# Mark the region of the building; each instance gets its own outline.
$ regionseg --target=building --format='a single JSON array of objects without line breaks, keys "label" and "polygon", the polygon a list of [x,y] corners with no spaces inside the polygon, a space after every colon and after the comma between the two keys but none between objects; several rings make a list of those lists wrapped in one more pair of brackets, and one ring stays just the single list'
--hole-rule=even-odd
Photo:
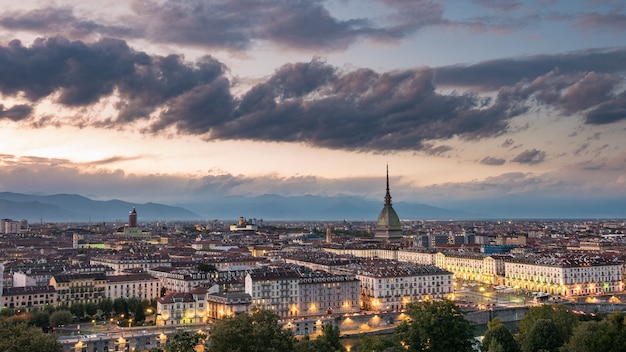
[{"label": "building", "polygon": [[283,317],[298,316],[297,303],[297,299],[299,295],[298,284],[301,276],[299,272],[290,268],[265,268],[258,269],[247,274],[245,280],[245,292],[251,296],[252,302],[252,306],[260,309],[271,310],[279,316]]},{"label": "building", "polygon": [[384,206],[379,215],[376,223],[375,238],[380,240],[389,241],[398,240],[402,239],[402,227],[398,216],[392,205],[389,186],[389,174],[387,166],[386,190]]},{"label": "building", "polygon": [[453,291],[453,273],[430,265],[416,265],[387,260],[373,259],[368,259],[354,267],[356,271],[356,277],[361,283],[361,291],[360,295],[361,309],[371,311],[384,311],[401,309],[405,308],[407,304],[421,300],[449,298]]},{"label": "building", "polygon": [[199,288],[191,292],[174,292],[161,297],[157,301],[157,313],[156,326],[166,326],[204,323],[207,320],[206,289]]},{"label": "building", "polygon": [[259,227],[255,224],[253,224],[248,222],[245,217],[240,217],[238,223],[236,224],[231,224],[229,228],[231,232],[248,231],[257,231]]},{"label": "building", "polygon": [[140,300],[150,300],[160,298],[161,284],[160,280],[147,274],[132,274],[130,275],[123,275],[107,276],[106,297],[112,300],[119,298],[136,298]]},{"label": "building", "polygon": [[578,255],[570,257],[556,258],[549,257],[513,259],[505,262],[505,285],[527,291],[540,292],[565,296],[608,294],[620,292],[624,289],[622,278],[622,264],[605,261],[600,257],[591,257]]},{"label": "building", "polygon": [[158,278],[161,282],[161,286],[165,288],[169,292],[181,292],[186,293],[191,292],[197,287],[212,283],[217,277],[217,272],[207,272],[185,268],[161,267],[149,269],[148,272],[151,276]]},{"label": "building", "polygon": [[293,314],[301,317],[312,316],[316,316],[324,314],[337,314],[356,313],[360,311],[360,303],[359,299],[360,289],[360,283],[354,275],[333,275],[323,271],[315,271],[307,273],[302,273],[302,276],[298,282],[298,294],[297,304],[292,305]]},{"label": "building", "polygon": [[2,289],[2,293],[0,296],[0,307],[10,309],[28,311],[34,309],[41,309],[48,305],[55,306],[57,303],[57,292],[53,286],[27,286],[25,287],[15,287]]},{"label": "building", "polygon": [[57,293],[57,305],[65,304],[69,304],[77,302],[84,303],[98,303],[106,297],[107,280],[105,273],[87,273],[83,274],[64,274],[54,275],[50,280],[50,285],[54,287]]},{"label": "building", "polygon": [[126,270],[136,270],[140,269],[147,272],[150,269],[158,267],[167,267],[171,266],[171,261],[169,257],[157,254],[149,255],[111,254],[113,255],[104,255],[90,258],[90,265],[104,265],[110,267],[114,270],[115,275],[119,275],[124,274]]}]

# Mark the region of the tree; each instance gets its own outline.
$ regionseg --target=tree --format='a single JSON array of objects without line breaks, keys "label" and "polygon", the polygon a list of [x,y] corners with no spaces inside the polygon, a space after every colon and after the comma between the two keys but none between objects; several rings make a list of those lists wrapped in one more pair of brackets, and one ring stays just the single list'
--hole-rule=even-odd
[{"label": "tree", "polygon": [[308,336],[295,344],[295,350],[299,352],[342,352],[346,350],[344,346],[341,344],[340,337],[340,332],[339,328],[331,323],[325,323],[322,328],[322,334],[312,341]]},{"label": "tree", "polygon": [[85,305],[81,302],[76,302],[72,304],[70,308],[70,312],[75,315],[78,319],[80,319],[84,318],[85,314]]},{"label": "tree", "polygon": [[483,337],[481,351],[486,352],[492,351],[513,352],[519,352],[520,349],[511,332],[502,324],[497,317],[488,323],[488,328]]},{"label": "tree", "polygon": [[55,335],[51,334],[44,334],[41,330],[34,327],[29,327],[27,324],[16,319],[8,318],[2,318],[0,321],[0,351],[26,351],[49,352],[62,352],[62,346],[57,340]]},{"label": "tree", "polygon": [[113,311],[113,302],[110,298],[106,298],[101,301],[98,304],[99,309],[106,315],[109,316]]},{"label": "tree", "polygon": [[538,319],[526,336],[521,342],[521,348],[522,352],[557,352],[564,342],[560,331],[556,324],[552,320],[544,319]]},{"label": "tree", "polygon": [[397,343],[392,339],[387,336],[383,335],[378,335],[372,336],[364,335],[359,340],[359,346],[356,352],[387,352],[404,351],[400,344]]},{"label": "tree", "polygon": [[73,319],[73,316],[71,312],[67,310],[58,310],[56,311],[50,315],[49,322],[50,320],[50,325],[55,326],[65,325],[71,323]]},{"label": "tree", "polygon": [[472,324],[464,316],[464,312],[452,302],[448,300],[415,302],[407,305],[406,314],[410,317],[410,321],[405,321],[396,328],[394,335],[408,351],[423,351],[438,352],[457,351],[461,352],[471,351],[474,340]]},{"label": "tree", "polygon": [[120,315],[123,314],[127,317],[129,312],[126,299],[122,298],[118,298],[113,301],[113,309],[116,315]]},{"label": "tree", "polygon": [[50,325],[50,315],[47,311],[39,310],[41,311],[36,311],[33,313],[31,315],[30,323],[38,327],[46,327]]},{"label": "tree", "polygon": [[274,312],[267,310],[256,310],[252,315],[242,314],[219,321],[212,328],[210,340],[211,341],[209,351],[214,352],[236,351],[241,352],[264,351],[276,351],[285,352],[294,351],[295,339],[290,331],[283,329],[278,323],[279,318]]},{"label": "tree", "polygon": [[97,304],[92,302],[89,302],[85,304],[85,312],[88,316],[92,317],[97,314],[98,309],[98,305]]},{"label": "tree", "polygon": [[625,316],[623,312],[615,312],[610,315],[600,322],[594,321],[589,321],[579,324],[574,330],[569,342],[563,346],[562,351],[569,352],[600,351],[613,352],[626,351],[626,333]]},{"label": "tree", "polygon": [[176,333],[168,342],[165,348],[165,352],[191,352],[195,351],[195,347],[203,342],[207,337],[207,335],[200,333],[192,333],[185,331]]},{"label": "tree", "polygon": [[145,316],[144,309],[142,304],[140,304],[136,306],[134,314],[136,323],[137,322],[140,322],[145,321]]},{"label": "tree", "polygon": [[568,341],[572,333],[573,329],[579,322],[577,315],[573,313],[569,307],[562,305],[543,305],[541,306],[531,307],[528,312],[519,323],[517,327],[517,333],[515,337],[518,343],[522,344],[537,321],[544,319],[550,320],[555,324],[563,342]]}]

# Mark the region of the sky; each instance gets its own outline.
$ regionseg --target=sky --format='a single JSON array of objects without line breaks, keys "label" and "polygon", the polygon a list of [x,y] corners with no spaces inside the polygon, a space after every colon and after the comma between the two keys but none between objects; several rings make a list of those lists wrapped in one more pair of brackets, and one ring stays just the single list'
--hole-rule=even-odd
[{"label": "sky", "polygon": [[0,20],[0,191],[40,194],[73,193],[100,199],[176,204],[229,195],[349,195],[383,200],[387,164],[393,199],[442,206],[507,197],[541,201],[548,198],[576,201],[626,198],[626,5],[620,0],[448,0],[197,0],[1,1]]}]

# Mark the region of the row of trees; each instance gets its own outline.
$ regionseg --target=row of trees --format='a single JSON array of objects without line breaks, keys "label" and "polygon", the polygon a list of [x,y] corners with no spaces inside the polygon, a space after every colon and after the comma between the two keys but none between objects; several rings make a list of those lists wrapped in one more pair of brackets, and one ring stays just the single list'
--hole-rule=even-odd
[{"label": "row of trees", "polygon": [[[608,316],[576,314],[568,307],[563,305],[547,305],[532,307],[519,323],[515,335],[497,319],[491,321],[481,343],[474,337],[474,326],[465,317],[465,313],[451,301],[443,300],[414,303],[408,305],[406,313],[409,318],[397,327],[392,336],[363,336],[356,351],[379,352],[412,351],[447,352],[451,351],[468,352],[478,349],[484,352],[568,352],[601,351],[613,352],[626,351],[626,315],[622,312],[615,312]],[[209,352],[242,351],[302,351],[306,352],[331,351],[346,351],[340,342],[339,328],[331,324],[324,325],[321,335],[313,341],[306,337],[298,341],[289,331],[282,329],[278,322],[278,317],[273,312],[260,310],[251,315],[241,315],[218,322],[212,327]],[[189,351],[184,349],[171,349],[166,352],[175,352]]]}]

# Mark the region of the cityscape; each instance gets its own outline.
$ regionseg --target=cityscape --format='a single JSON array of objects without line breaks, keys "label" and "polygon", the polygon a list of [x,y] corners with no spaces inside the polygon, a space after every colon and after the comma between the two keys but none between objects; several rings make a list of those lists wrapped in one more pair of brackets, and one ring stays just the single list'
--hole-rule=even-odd
[{"label": "cityscape", "polygon": [[626,351],[626,4],[613,0],[105,0],[96,2],[73,0],[0,0],[0,287],[0,351],[80,352],[130,351],[141,352],[399,352],[573,352]]},{"label": "cityscape", "polygon": [[[129,210],[127,223],[119,227],[105,224],[36,224],[8,219],[0,219],[1,249],[3,275],[0,305],[6,315],[67,308],[74,317],[61,326],[58,340],[66,351],[143,351],[167,346],[168,340],[182,329],[207,332],[210,344],[211,327],[214,322],[267,309],[276,314],[282,327],[297,336],[318,336],[324,324],[335,324],[343,337],[390,331],[406,319],[405,309],[415,302],[449,300],[461,307],[475,324],[485,324],[495,318],[511,323],[519,322],[532,306],[561,303],[588,313],[625,309],[626,224],[623,220],[447,221],[401,220],[393,206],[388,173],[383,205],[376,221],[352,222],[285,222],[251,221],[243,217],[232,223],[217,221],[202,223],[179,222],[145,223],[140,221],[140,209]],[[131,299],[139,303],[134,311],[118,312],[113,305]],[[108,310],[101,307],[104,301],[110,302]]]}]

